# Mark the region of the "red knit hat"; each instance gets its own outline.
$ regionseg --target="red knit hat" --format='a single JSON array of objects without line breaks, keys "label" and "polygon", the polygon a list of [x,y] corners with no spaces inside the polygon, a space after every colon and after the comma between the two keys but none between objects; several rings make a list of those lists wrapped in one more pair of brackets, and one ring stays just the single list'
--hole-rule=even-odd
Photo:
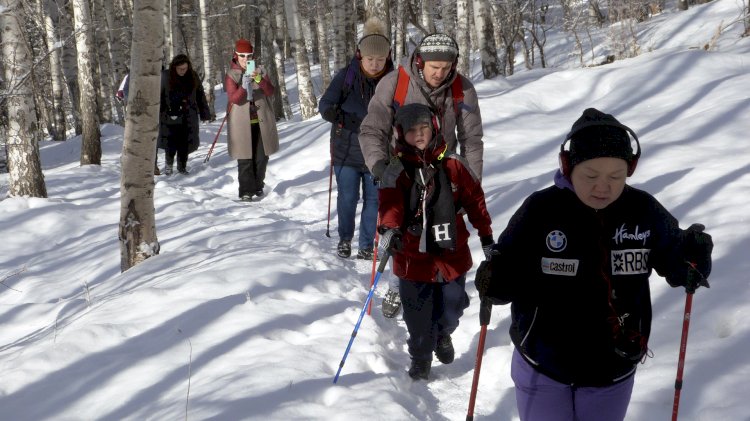
[{"label": "red knit hat", "polygon": [[249,41],[245,39],[240,39],[236,41],[235,48],[235,52],[240,53],[253,53],[253,47],[250,41]]}]

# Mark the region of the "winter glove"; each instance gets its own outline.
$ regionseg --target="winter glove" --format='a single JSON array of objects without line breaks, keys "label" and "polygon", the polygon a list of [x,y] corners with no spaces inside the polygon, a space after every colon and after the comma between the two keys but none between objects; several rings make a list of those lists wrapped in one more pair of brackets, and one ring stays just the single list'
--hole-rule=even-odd
[{"label": "winter glove", "polygon": [[387,165],[386,161],[384,160],[380,160],[375,163],[371,171],[372,175],[373,175],[375,184],[377,184],[381,181],[386,169]]},{"label": "winter glove", "polygon": [[381,247],[387,252],[391,255],[402,250],[403,246],[402,241],[402,234],[400,230],[396,228],[381,227],[382,234],[381,241]]},{"label": "winter glove", "polygon": [[242,88],[246,90],[249,96],[251,94],[252,90],[250,86],[251,80],[250,76],[246,74],[244,74],[243,73],[241,85],[242,83]]},{"label": "winter glove", "polygon": [[341,107],[337,104],[333,106],[328,108],[323,112],[321,114],[324,120],[329,121],[327,122],[335,123],[338,121],[340,112],[341,112],[340,108]]},{"label": "winter glove", "polygon": [[491,235],[487,235],[489,236],[484,236],[480,238],[481,243],[483,252],[486,260],[491,260],[493,253],[494,240]]},{"label": "winter glove", "polygon": [[703,232],[705,228],[702,224],[693,224],[684,232],[683,255],[689,267],[688,267],[685,284],[686,291],[693,294],[700,286],[709,287],[707,280],[712,268],[712,264],[711,255],[713,247],[712,237],[708,234]]}]

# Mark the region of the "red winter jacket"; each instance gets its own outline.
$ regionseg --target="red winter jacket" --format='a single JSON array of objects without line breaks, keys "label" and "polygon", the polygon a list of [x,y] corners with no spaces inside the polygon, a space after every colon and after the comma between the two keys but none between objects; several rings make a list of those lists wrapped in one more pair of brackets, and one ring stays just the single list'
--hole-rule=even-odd
[{"label": "red winter jacket", "polygon": [[[379,192],[379,219],[381,228],[399,228],[403,234],[403,249],[393,255],[393,271],[398,277],[419,282],[436,282],[438,270],[445,281],[452,281],[467,272],[473,264],[468,243],[469,234],[463,216],[464,212],[468,217],[470,222],[477,230],[480,237],[492,236],[491,218],[487,210],[483,191],[479,180],[471,171],[463,158],[453,153],[445,153],[444,158],[439,156],[445,151],[445,142],[439,141],[437,146],[423,156],[411,147],[401,144],[397,145],[395,155],[398,159],[394,158],[386,169]],[[456,246],[454,250],[442,250],[437,254],[419,252],[420,235],[410,231],[408,225],[412,223],[416,209],[409,209],[413,201],[411,197],[415,168],[426,166],[426,162],[431,162],[433,166],[442,165],[450,182],[456,216]]]}]

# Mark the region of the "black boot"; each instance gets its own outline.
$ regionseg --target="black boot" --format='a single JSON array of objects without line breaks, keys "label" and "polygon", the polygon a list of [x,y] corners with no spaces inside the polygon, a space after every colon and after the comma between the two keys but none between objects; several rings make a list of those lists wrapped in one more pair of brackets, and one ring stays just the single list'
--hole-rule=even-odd
[{"label": "black boot", "polygon": [[431,366],[431,361],[429,360],[412,359],[411,366],[408,373],[411,378],[415,380],[427,380],[430,372]]},{"label": "black boot", "polygon": [[174,158],[175,157],[171,157],[171,159],[168,155],[165,160],[165,167],[164,174],[169,176],[173,174]]},{"label": "black boot", "polygon": [[452,342],[450,335],[447,335],[438,337],[437,346],[436,344],[435,354],[440,362],[444,364],[449,364],[453,362],[454,358],[454,350]]},{"label": "black boot", "polygon": [[178,172],[185,175],[189,174],[189,173],[186,168],[186,161],[178,161],[177,168]]}]

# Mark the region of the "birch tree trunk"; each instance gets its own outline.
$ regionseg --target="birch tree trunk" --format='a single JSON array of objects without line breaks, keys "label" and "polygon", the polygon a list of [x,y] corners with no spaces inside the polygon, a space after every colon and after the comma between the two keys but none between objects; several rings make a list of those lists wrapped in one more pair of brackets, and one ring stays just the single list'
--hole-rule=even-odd
[{"label": "birch tree trunk", "polygon": [[7,137],[7,162],[9,174],[9,195],[14,196],[47,197],[39,154],[38,144],[34,138],[35,127],[37,123],[33,100],[31,73],[33,69],[32,57],[27,42],[23,36],[22,10],[20,0],[0,0],[0,8],[4,10],[0,14],[0,32],[2,40],[2,54],[5,72],[5,83],[8,88],[7,102],[8,120],[8,127],[4,129]]},{"label": "birch tree trunk", "polygon": [[150,257],[159,253],[160,247],[156,234],[154,203],[153,201],[154,181],[153,177],[156,140],[158,134],[160,99],[161,69],[163,50],[163,16],[164,0],[135,0],[133,15],[133,41],[131,49],[130,84],[130,92],[127,109],[128,117],[126,122],[121,163],[121,210],[118,234],[121,252],[121,271],[125,271]]},{"label": "birch tree trunk", "polygon": [[493,36],[493,27],[491,19],[491,11],[487,0],[473,0],[473,5],[474,15],[478,45],[480,51],[483,75],[485,79],[490,79],[500,75],[500,68],[498,63],[497,52]]},{"label": "birch tree trunk", "polygon": [[369,0],[366,2],[365,17],[365,21],[373,16],[378,18],[386,25],[386,32],[385,36],[392,42],[393,40],[391,30],[390,1],[391,0]]},{"label": "birch tree trunk", "polygon": [[45,38],[47,48],[49,52],[51,82],[52,94],[51,99],[52,103],[51,128],[50,135],[53,141],[62,141],[66,140],[66,124],[63,100],[64,98],[64,87],[59,46],[54,17],[57,17],[58,12],[51,7],[53,3],[45,1],[43,5]]},{"label": "birch tree trunk", "polygon": [[471,72],[470,65],[471,47],[469,21],[470,8],[469,7],[469,0],[457,0],[456,7],[456,41],[458,45],[460,54],[459,55],[457,68],[458,72],[470,78]]},{"label": "birch tree trunk", "polygon": [[294,58],[297,77],[300,107],[302,118],[307,119],[317,115],[317,103],[311,77],[309,61],[301,29],[299,12],[297,6],[297,0],[284,0],[288,28],[294,52]]},{"label": "birch tree trunk", "polygon": [[97,98],[98,90],[93,75],[96,65],[91,16],[88,0],[73,0],[74,25],[77,53],[78,83],[80,90],[80,101],[82,126],[81,165],[101,165],[101,135],[100,131]]},{"label": "birch tree trunk", "polygon": [[92,3],[92,20],[97,23],[96,28],[101,30],[92,32],[98,53],[97,58],[98,65],[94,73],[98,75],[99,83],[99,100],[101,121],[108,122],[113,122],[113,111],[115,107],[114,94],[116,91],[120,81],[114,79],[113,57],[111,52],[112,42],[107,24],[104,7],[104,3],[110,3],[111,0],[94,0]]},{"label": "birch tree trunk", "polygon": [[394,54],[395,52],[394,60],[396,64],[401,61],[402,58],[408,56],[408,49],[406,37],[406,30],[405,32],[407,18],[406,17],[406,11],[405,2],[397,0],[396,3],[395,30],[395,47]]},{"label": "birch tree trunk", "polygon": [[273,100],[274,112],[277,119],[285,117],[281,97],[281,88],[283,84],[283,92],[286,96],[286,89],[284,77],[279,77],[278,69],[274,59],[275,55],[274,44],[275,34],[273,14],[269,4],[269,0],[258,0],[257,4],[258,10],[258,19],[260,32],[263,34],[260,38],[260,61],[274,85],[278,87],[279,92],[273,96]]},{"label": "birch tree trunk", "polygon": [[204,74],[203,85],[208,102],[211,115],[215,115],[215,100],[214,87],[216,83],[214,68],[211,55],[210,46],[210,40],[208,14],[209,12],[208,5],[206,0],[199,0],[199,11],[201,27],[201,36],[202,40],[201,45],[202,49]]},{"label": "birch tree trunk", "polygon": [[[111,81],[113,91],[108,93],[111,99],[118,88],[123,76],[118,69],[118,64],[121,60],[122,52],[118,44],[114,29],[115,22],[113,4],[111,0],[101,0],[105,22],[107,28],[106,33],[109,56],[110,72],[109,76]],[[119,101],[114,101],[115,110],[117,114],[117,121],[124,125],[124,111],[122,105]]]},{"label": "birch tree trunk", "polygon": [[347,66],[350,56],[347,55],[347,48],[346,29],[348,20],[346,16],[347,10],[346,5],[350,0],[327,0],[332,2],[333,8],[333,37],[331,41],[331,45],[333,50],[334,66],[334,72],[337,72]]},{"label": "birch tree trunk", "polygon": [[69,116],[72,116],[74,129],[76,135],[80,135],[82,131],[80,100],[80,89],[77,77],[77,58],[75,38],[73,30],[72,4],[63,0],[54,0],[60,13],[57,25],[61,40],[67,40],[62,46],[62,54],[61,59],[62,69],[67,90],[67,97],[70,104]]},{"label": "birch tree trunk", "polygon": [[435,8],[435,4],[434,0],[422,0],[421,5],[420,14],[420,18],[422,26],[431,34],[436,32],[435,22],[433,15]]},{"label": "birch tree trunk", "polygon": [[316,11],[316,28],[320,45],[325,46],[319,49],[319,56],[321,80],[322,84],[321,91],[325,92],[332,79],[330,67],[329,44],[327,33],[326,17],[327,13],[324,6],[325,2],[320,2],[315,5]]},{"label": "birch tree trunk", "polygon": [[[274,34],[274,61],[280,81],[285,81],[285,60],[284,47],[286,35],[288,32],[286,29],[286,20],[284,10],[284,5],[282,1],[274,1],[275,22],[276,22]],[[286,86],[285,82],[278,85],[280,97],[281,95],[283,114],[285,119],[289,120],[293,117],[291,106],[289,102]]]}]

